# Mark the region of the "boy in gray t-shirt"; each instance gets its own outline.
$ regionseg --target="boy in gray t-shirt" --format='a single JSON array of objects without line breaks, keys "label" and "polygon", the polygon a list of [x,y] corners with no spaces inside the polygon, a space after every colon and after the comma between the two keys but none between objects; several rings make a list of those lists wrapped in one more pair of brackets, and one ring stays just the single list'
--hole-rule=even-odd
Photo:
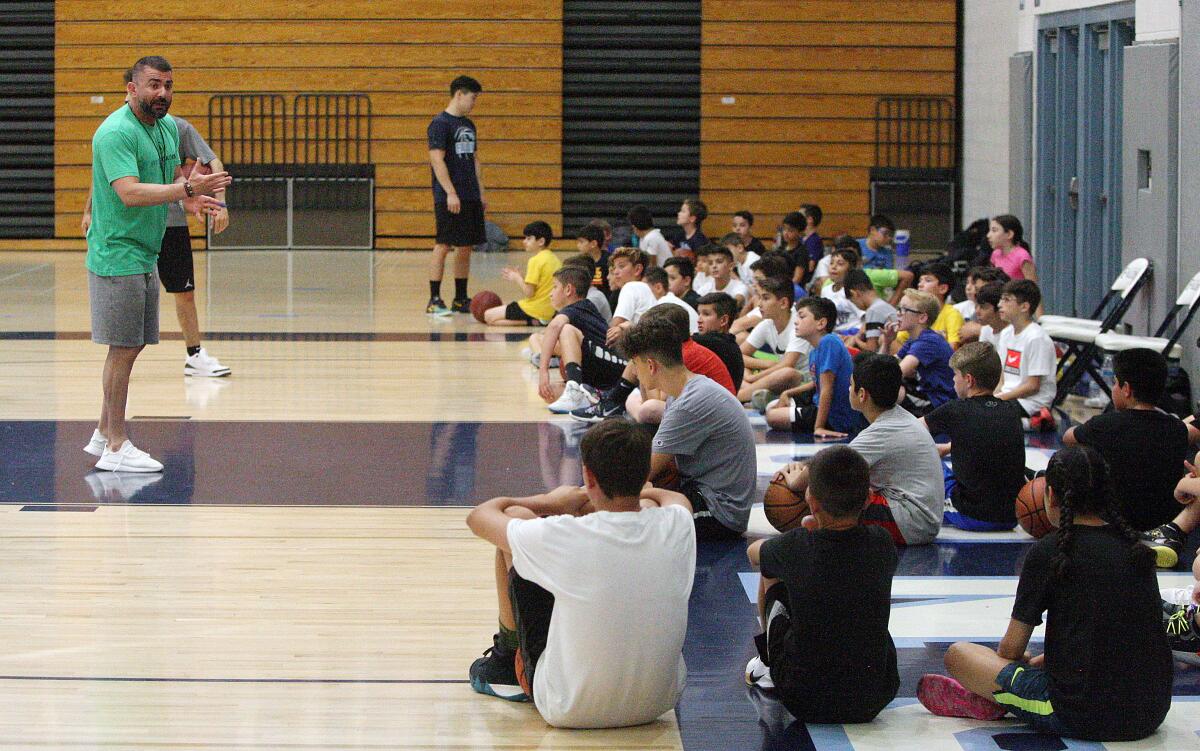
[{"label": "boy in gray t-shirt", "polygon": [[889,323],[897,319],[897,309],[880,298],[872,281],[863,271],[856,269],[847,272],[843,284],[848,299],[856,306],[865,311],[861,327],[858,332],[844,339],[847,346],[856,348],[862,351],[876,352],[880,351],[883,329]]},{"label": "boy in gray t-shirt", "polygon": [[[897,545],[916,545],[933,542],[940,529],[945,498],[943,466],[932,438],[915,417],[896,405],[902,378],[897,358],[864,352],[855,358],[850,397],[851,405],[865,416],[870,423],[849,445],[865,458],[870,467],[871,496],[861,518],[864,524],[880,526],[888,531]],[[803,494],[808,487],[807,467],[794,462],[778,474],[794,491]]]},{"label": "boy in gray t-shirt", "polygon": [[687,371],[682,362],[682,345],[676,329],[669,321],[647,317],[628,331],[621,347],[636,369],[639,381],[644,387],[663,390],[668,396],[665,414],[653,441],[651,480],[657,484],[666,480],[677,469],[680,489],[692,502],[698,539],[729,539],[739,537],[746,529],[756,485],[757,466],[754,436],[744,408],[728,390],[706,377]]}]

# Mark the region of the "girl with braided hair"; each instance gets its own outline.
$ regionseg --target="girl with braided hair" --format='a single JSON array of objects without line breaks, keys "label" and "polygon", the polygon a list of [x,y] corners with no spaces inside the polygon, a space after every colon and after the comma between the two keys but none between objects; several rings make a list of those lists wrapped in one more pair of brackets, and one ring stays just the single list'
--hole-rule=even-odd
[{"label": "girl with braided hair", "polygon": [[[997,720],[1009,713],[1042,731],[1092,741],[1124,741],[1145,738],[1161,724],[1170,707],[1174,664],[1163,627],[1154,556],[1116,509],[1107,464],[1097,452],[1088,447],[1068,447],[1052,456],[1047,471],[1047,515],[1058,530],[1035,543],[1024,560],[1009,628],[996,650],[964,641],[950,646],[944,661],[951,676],[924,675],[918,685],[918,699],[935,715]],[[1034,630],[1045,614],[1046,622],[1045,653],[1033,658],[1025,651]]]}]

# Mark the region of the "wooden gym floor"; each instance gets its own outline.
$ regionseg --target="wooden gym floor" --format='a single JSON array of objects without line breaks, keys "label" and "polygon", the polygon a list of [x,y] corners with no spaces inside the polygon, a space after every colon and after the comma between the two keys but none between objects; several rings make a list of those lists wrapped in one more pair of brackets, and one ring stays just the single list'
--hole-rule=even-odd
[{"label": "wooden gym floor", "polygon": [[[869,727],[803,726],[741,684],[756,625],[750,595],[756,585],[740,542],[707,546],[700,550],[686,646],[690,685],[676,711],[645,727],[615,731],[563,732],[546,727],[533,708],[474,695],[466,682],[467,665],[489,644],[495,621],[490,548],[470,535],[463,522],[468,507],[495,494],[526,494],[579,479],[578,426],[548,414],[533,390],[533,370],[519,360],[521,334],[487,332],[466,315],[438,320],[424,316],[428,254],[391,252],[197,253],[200,318],[209,350],[234,370],[227,380],[183,378],[183,348],[169,295],[162,294],[163,344],[146,349],[134,372],[129,405],[134,440],[167,464],[160,476],[125,476],[95,472],[82,450],[97,412],[103,348],[91,343],[82,253],[0,253],[0,695],[9,719],[0,724],[0,748],[242,748],[246,749],[487,748],[587,749],[906,748],[1065,748],[1058,738],[1033,737],[1015,723],[974,723],[929,717],[912,699],[918,675],[938,668],[946,646],[957,637],[995,642],[1005,626],[1027,537],[944,532],[937,544],[902,552],[891,626],[901,657],[901,697]],[[1200,722],[1200,670],[1177,671],[1177,702],[1162,732],[1139,748],[1195,746]],[[814,446],[765,431],[759,420],[760,485],[782,462],[812,453]],[[476,256],[471,292],[491,287],[508,300],[516,293],[498,279],[503,264],[524,265],[523,255]],[[1031,439],[1030,461],[1044,461],[1057,439]],[[1182,586],[1191,580],[1183,569],[1160,575],[1164,586]]]}]

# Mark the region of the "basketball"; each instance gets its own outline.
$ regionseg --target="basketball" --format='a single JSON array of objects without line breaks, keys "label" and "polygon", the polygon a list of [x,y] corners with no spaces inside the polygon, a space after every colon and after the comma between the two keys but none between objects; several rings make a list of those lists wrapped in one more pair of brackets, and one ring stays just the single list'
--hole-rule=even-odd
[{"label": "basketball", "polygon": [[1035,538],[1040,538],[1054,529],[1046,513],[1046,481],[1044,476],[1039,476],[1031,480],[1019,491],[1015,504],[1015,511],[1020,527]]},{"label": "basketball", "polygon": [[766,490],[763,501],[765,515],[773,527],[782,532],[799,527],[802,520],[810,512],[805,500],[787,486],[784,482],[773,479]]},{"label": "basketball", "polygon": [[502,302],[501,298],[494,292],[487,289],[476,294],[472,299],[470,305],[470,309],[471,313],[478,322],[485,323],[484,315],[486,310],[499,306]]}]

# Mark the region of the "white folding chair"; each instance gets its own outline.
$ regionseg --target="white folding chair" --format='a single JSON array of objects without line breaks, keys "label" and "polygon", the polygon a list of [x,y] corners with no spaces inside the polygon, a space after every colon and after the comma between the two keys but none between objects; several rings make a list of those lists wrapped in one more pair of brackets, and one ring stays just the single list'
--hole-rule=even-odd
[{"label": "white folding chair", "polygon": [[[1116,279],[1090,318],[1079,318],[1043,315],[1038,322],[1052,339],[1066,346],[1063,355],[1059,358],[1057,370],[1059,376],[1054,405],[1059,405],[1093,364],[1096,357],[1095,339],[1098,335],[1109,331],[1120,323],[1132,305],[1137,293],[1151,279],[1152,263],[1146,258],[1136,258],[1127,265]],[[1107,308],[1107,313],[1100,317]]]},{"label": "white folding chair", "polygon": [[[1196,273],[1177,298],[1175,305],[1159,327],[1154,336],[1140,336],[1107,332],[1096,336],[1094,343],[1098,351],[1103,354],[1110,354],[1137,348],[1145,348],[1157,351],[1170,361],[1177,361],[1181,359],[1183,350],[1179,342],[1192,320],[1200,310],[1200,273]],[[1108,390],[1105,383],[1102,387]],[[1183,318],[1178,320],[1182,312]]]}]

